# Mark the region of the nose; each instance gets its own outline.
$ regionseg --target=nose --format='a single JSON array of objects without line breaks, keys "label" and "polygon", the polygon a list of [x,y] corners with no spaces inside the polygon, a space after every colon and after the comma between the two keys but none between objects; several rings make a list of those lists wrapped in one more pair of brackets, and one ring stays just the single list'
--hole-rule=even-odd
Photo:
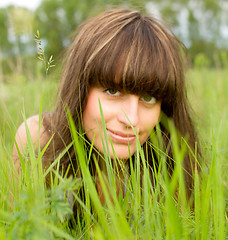
[{"label": "nose", "polygon": [[125,126],[130,127],[132,126],[135,127],[137,126],[139,119],[139,97],[135,95],[131,95],[129,94],[124,102],[121,106],[121,110],[119,113],[118,117],[120,122],[124,124]]}]

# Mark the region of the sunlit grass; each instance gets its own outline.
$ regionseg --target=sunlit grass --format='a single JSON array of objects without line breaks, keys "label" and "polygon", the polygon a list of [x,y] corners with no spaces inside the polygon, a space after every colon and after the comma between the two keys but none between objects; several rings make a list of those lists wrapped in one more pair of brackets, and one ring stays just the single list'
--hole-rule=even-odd
[{"label": "sunlit grass", "polygon": [[[227,239],[227,209],[228,205],[227,174],[228,155],[227,142],[228,127],[227,118],[227,106],[228,98],[226,94],[228,85],[226,70],[221,72],[213,71],[193,71],[189,73],[193,82],[190,89],[190,98],[196,113],[195,121],[200,132],[203,160],[200,166],[201,174],[196,171],[194,178],[194,194],[189,203],[185,196],[185,185],[182,166],[183,155],[188,147],[186,143],[180,148],[175,139],[175,132],[173,128],[172,133],[174,137],[173,146],[176,165],[172,179],[169,178],[165,163],[166,155],[159,151],[161,138],[151,138],[161,164],[155,172],[155,181],[151,181],[146,156],[139,146],[134,160],[130,158],[128,168],[117,169],[118,158],[114,159],[114,163],[110,162],[110,157],[106,154],[103,159],[107,167],[108,175],[104,175],[98,165],[96,156],[91,150],[93,143],[89,146],[88,154],[85,150],[84,140],[76,131],[72,120],[69,116],[69,121],[80,168],[81,178],[68,179],[58,171],[59,158],[48,168],[44,172],[41,159],[43,152],[39,150],[36,156],[28,131],[27,133],[28,141],[27,152],[20,156],[21,166],[22,166],[20,175],[15,171],[11,155],[11,150],[13,142],[12,130],[13,134],[20,121],[34,113],[38,114],[42,97],[37,88],[40,83],[29,83],[27,92],[25,84],[21,88],[26,92],[25,101],[21,101],[21,109],[15,105],[15,95],[19,95],[21,87],[4,86],[8,90],[7,101],[2,101],[1,106],[5,114],[1,119],[0,168],[0,201],[1,205],[0,216],[0,239],[203,239]],[[88,161],[94,161],[97,173],[104,192],[105,204],[101,204],[94,179],[88,165]],[[42,108],[46,110],[51,109],[50,99],[45,97],[45,93],[53,91],[53,83],[47,81],[42,88],[44,90]],[[74,220],[71,205],[68,200],[73,194],[78,211]],[[122,181],[125,193],[117,195],[117,181]],[[46,187],[45,178],[48,174],[52,174],[53,180],[50,188]],[[103,142],[107,152],[107,137]],[[84,197],[82,200],[79,192],[83,192]],[[125,176],[125,179],[120,178],[122,172]],[[36,104],[30,100],[35,98]],[[178,199],[176,195],[176,189],[178,189]],[[12,93],[12,102],[9,100]]]}]

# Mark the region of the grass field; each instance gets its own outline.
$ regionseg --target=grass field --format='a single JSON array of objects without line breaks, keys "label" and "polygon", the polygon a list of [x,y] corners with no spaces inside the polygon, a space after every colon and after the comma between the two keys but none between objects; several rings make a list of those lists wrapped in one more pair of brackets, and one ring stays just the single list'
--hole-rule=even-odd
[{"label": "grass field", "polygon": [[[50,111],[54,105],[58,84],[54,79],[41,79],[34,81],[24,81],[23,76],[15,83],[1,85],[0,98],[0,129],[1,133],[0,156],[0,239],[151,239],[228,239],[228,220],[227,216],[228,206],[228,137],[228,70],[219,70],[201,69],[187,72],[189,99],[193,109],[193,115],[199,134],[203,154],[202,173],[201,179],[196,173],[195,182],[195,195],[193,199],[195,206],[194,212],[184,197],[183,174],[179,167],[175,173],[176,179],[168,181],[165,166],[156,176],[158,183],[155,188],[151,186],[146,165],[139,166],[137,161],[136,169],[131,169],[130,181],[126,188],[125,199],[121,196],[115,197],[115,184],[111,185],[112,201],[106,190],[106,205],[102,206],[99,200],[93,180],[85,163],[84,155],[80,140],[74,134],[75,146],[78,150],[82,175],[82,181],[75,179],[66,179],[52,168],[47,170],[56,176],[50,189],[45,189],[44,176],[48,172],[42,173],[41,153],[36,157],[31,143],[28,147],[29,158],[30,164],[26,164],[29,159],[24,159],[25,163],[22,176],[18,176],[18,181],[9,180],[9,176],[14,175],[11,154],[13,142],[13,136],[18,126],[23,120],[23,114],[27,117],[39,113],[42,98],[42,111]],[[72,193],[78,202],[79,209],[83,209],[76,220],[71,221],[71,229],[68,224],[72,211],[66,199],[67,193]],[[81,203],[74,191],[84,186],[85,192],[85,201]],[[174,190],[178,183],[180,187],[179,192],[180,198],[176,204],[173,199]],[[144,188],[141,192],[138,176],[139,171],[143,171],[143,178]],[[177,149],[177,166],[181,165],[181,149]],[[14,196],[14,202],[9,201],[10,194]],[[112,167],[110,167],[110,182],[112,178]],[[161,162],[166,160],[161,157]]]}]

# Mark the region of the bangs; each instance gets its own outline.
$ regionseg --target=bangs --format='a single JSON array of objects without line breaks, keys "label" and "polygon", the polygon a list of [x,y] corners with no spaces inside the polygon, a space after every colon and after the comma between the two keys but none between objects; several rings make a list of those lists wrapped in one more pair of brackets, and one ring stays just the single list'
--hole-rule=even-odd
[{"label": "bangs", "polygon": [[140,95],[147,93],[156,98],[167,103],[175,101],[176,91],[176,81],[178,73],[177,65],[179,65],[181,70],[181,61],[176,55],[177,49],[172,37],[159,32],[161,27],[156,27],[157,22],[153,22],[153,28],[151,23],[151,19],[144,18],[144,19],[137,18],[132,22],[123,27],[119,33],[114,37],[99,51],[90,64],[89,82],[90,86],[101,86],[105,88],[110,88],[129,93]]}]

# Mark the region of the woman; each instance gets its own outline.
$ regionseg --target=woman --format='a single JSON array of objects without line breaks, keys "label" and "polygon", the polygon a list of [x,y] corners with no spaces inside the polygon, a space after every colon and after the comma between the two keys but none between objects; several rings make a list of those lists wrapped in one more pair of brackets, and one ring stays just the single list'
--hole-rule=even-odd
[{"label": "woman", "polygon": [[[165,116],[172,120],[180,135],[180,139],[186,136],[190,150],[186,152],[184,163],[186,175],[186,186],[190,193],[192,186],[192,162],[190,152],[195,152],[196,136],[194,128],[189,112],[186,96],[183,69],[180,53],[182,45],[169,29],[165,29],[156,19],[142,15],[138,12],[124,9],[115,9],[103,13],[83,23],[78,29],[74,40],[69,50],[66,61],[65,69],[63,74],[56,106],[53,112],[42,114],[43,121],[39,129],[39,116],[34,116],[26,121],[35,147],[39,144],[44,147],[53,134],[53,139],[43,157],[43,162],[45,166],[50,164],[72,141],[66,110],[68,109],[73,119],[77,130],[82,129],[86,140],[94,145],[96,151],[102,155],[105,151],[102,140],[107,132],[109,153],[112,160],[117,157],[124,164],[130,157],[134,158],[138,138],[140,145],[150,153],[154,155],[153,159],[157,159],[153,149],[147,150],[151,148],[150,139],[150,134],[158,122],[162,133],[164,149],[170,157],[167,163],[171,174],[174,164],[169,130],[164,122],[160,121]],[[65,172],[70,164],[70,174],[75,173],[77,169],[75,149],[71,147],[61,159],[61,166]],[[27,141],[26,136],[25,124],[21,124],[15,137],[20,151],[25,146]],[[14,160],[17,168],[21,167],[16,149],[14,147]],[[151,154],[148,158],[149,163],[153,169],[152,157]],[[101,111],[105,122],[105,132],[103,130]],[[102,161],[98,161],[101,169],[105,170]]]}]

